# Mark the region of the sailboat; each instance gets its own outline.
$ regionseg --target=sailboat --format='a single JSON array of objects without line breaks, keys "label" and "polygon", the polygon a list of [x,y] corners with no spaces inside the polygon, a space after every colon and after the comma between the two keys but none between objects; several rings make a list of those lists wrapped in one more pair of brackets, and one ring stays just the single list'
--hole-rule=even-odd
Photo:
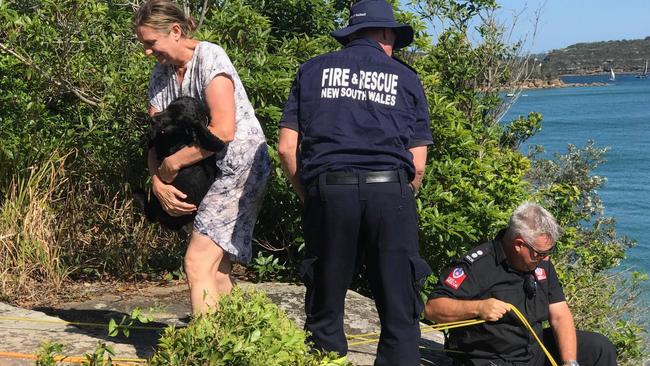
[{"label": "sailboat", "polygon": [[648,60],[646,60],[645,65],[644,71],[642,74],[638,74],[634,77],[637,78],[643,79],[647,78],[648,70]]},{"label": "sailboat", "polygon": [[615,74],[612,67],[611,69],[610,67],[610,76],[609,80],[611,81],[615,81]]}]

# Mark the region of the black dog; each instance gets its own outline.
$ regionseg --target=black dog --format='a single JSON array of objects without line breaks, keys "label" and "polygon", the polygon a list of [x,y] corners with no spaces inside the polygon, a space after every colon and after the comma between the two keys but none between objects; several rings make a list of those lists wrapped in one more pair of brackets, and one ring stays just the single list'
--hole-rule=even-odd
[{"label": "black dog", "polygon": [[[171,184],[179,190],[187,195],[184,201],[198,206],[217,176],[216,160],[222,159],[226,152],[225,143],[211,133],[207,128],[209,119],[207,111],[199,101],[190,97],[181,97],[170,103],[166,110],[155,115],[151,119],[151,125],[146,135],[147,145],[148,150],[153,148],[159,161],[173,154],[185,146],[195,145],[209,151],[214,151],[214,154],[190,166],[180,169],[177,176]],[[179,216],[172,216],[165,212],[157,198],[154,194],[150,194],[150,199],[145,205],[145,214],[150,221],[157,222],[173,230],[179,230],[185,225],[193,221],[195,214]]]}]

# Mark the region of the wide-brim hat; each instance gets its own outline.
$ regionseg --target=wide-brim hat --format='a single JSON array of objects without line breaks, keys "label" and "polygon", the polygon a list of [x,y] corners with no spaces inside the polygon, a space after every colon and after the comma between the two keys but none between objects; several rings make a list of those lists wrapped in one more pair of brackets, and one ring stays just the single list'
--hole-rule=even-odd
[{"label": "wide-brim hat", "polygon": [[400,49],[406,47],[411,44],[413,40],[414,30],[410,25],[396,22],[393,11],[392,6],[384,0],[361,0],[351,6],[348,26],[330,33],[337,41],[344,45],[348,44],[350,35],[362,29],[369,28],[389,28],[393,29],[396,35],[396,40],[394,45],[394,49]]}]

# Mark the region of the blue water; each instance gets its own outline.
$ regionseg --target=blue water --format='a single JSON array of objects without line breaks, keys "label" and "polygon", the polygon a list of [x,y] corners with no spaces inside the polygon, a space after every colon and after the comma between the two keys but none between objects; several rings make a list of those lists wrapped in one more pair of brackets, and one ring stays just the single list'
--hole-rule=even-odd
[{"label": "blue water", "polygon": [[[605,209],[605,215],[617,218],[618,233],[637,241],[637,245],[626,252],[626,258],[620,268],[650,273],[650,157],[648,151],[650,136],[650,79],[637,79],[632,75],[618,75],[616,81],[610,82],[607,75],[598,76],[564,77],[564,82],[577,83],[608,82],[608,86],[529,90],[525,90],[503,119],[506,123],[519,115],[527,115],[531,110],[543,114],[542,130],[521,147],[521,151],[527,153],[529,144],[543,145],[550,158],[554,152],[566,153],[568,144],[583,146],[592,138],[597,146],[611,148],[605,157],[607,162],[597,168],[594,173],[608,178],[607,185],[599,190]],[[646,283],[641,297],[650,305],[650,284]]]}]

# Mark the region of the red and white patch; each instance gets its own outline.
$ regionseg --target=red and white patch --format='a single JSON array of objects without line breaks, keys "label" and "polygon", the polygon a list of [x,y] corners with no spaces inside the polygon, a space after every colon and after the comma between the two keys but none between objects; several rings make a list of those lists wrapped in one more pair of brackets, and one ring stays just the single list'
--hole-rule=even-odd
[{"label": "red and white patch", "polygon": [[452,271],[449,275],[444,282],[445,283],[451,287],[455,289],[459,288],[466,277],[466,275],[463,270],[463,269],[459,267],[452,270]]},{"label": "red and white patch", "polygon": [[535,276],[537,281],[547,280],[547,276],[544,268],[539,267],[535,269]]}]

